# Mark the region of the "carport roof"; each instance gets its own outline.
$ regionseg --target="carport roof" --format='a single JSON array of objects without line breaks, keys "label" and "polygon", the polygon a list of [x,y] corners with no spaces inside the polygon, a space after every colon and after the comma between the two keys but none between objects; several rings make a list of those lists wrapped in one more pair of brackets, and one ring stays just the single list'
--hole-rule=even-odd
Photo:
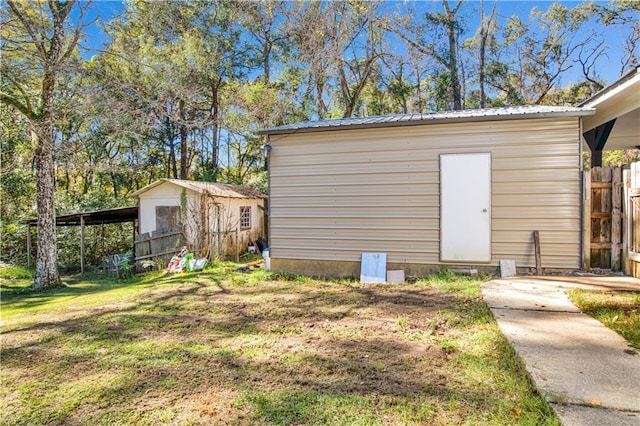
[{"label": "carport roof", "polygon": [[508,107],[425,113],[406,114],[314,121],[307,121],[265,129],[259,134],[270,135],[360,128],[391,127],[413,125],[436,124],[458,122],[468,122],[491,121],[559,117],[574,117],[590,115],[595,113],[594,109],[586,107],[575,107],[553,106],[534,105],[530,106]]},{"label": "carport roof", "polygon": [[[79,226],[83,220],[85,225],[94,225],[115,223],[132,222],[138,219],[138,206],[131,207],[123,207],[86,212],[82,212],[56,216],[56,226]],[[37,226],[37,219],[31,219],[26,222],[32,226]]]},{"label": "carport roof", "polygon": [[614,125],[603,149],[607,150],[637,148],[640,144],[640,66],[637,66],[611,84],[606,87],[589,99],[580,104],[581,107],[596,108],[596,114],[583,118],[583,132],[587,132],[614,120]]}]

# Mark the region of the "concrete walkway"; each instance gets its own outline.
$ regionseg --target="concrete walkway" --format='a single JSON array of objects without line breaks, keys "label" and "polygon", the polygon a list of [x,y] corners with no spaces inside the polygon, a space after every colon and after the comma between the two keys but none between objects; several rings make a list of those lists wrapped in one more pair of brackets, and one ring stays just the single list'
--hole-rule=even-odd
[{"label": "concrete walkway", "polygon": [[482,293],[503,333],[525,363],[538,390],[551,405],[561,421],[565,426],[626,425],[640,426],[640,352],[634,349],[621,337],[578,309],[566,296],[565,289],[580,288],[596,290],[627,290],[640,291],[640,280],[626,277],[518,277],[490,281],[482,285]]}]

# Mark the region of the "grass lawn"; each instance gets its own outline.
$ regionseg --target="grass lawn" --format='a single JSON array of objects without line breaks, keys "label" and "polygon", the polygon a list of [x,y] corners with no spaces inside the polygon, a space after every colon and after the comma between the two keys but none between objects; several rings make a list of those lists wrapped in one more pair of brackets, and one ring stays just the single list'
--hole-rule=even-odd
[{"label": "grass lawn", "polygon": [[532,387],[523,365],[504,339],[479,293],[480,280],[441,275],[409,285],[364,285],[351,281],[320,281],[302,277],[277,276],[261,270],[250,273],[232,272],[228,264],[199,273],[172,275],[152,274],[117,282],[100,277],[69,277],[67,287],[40,292],[26,290],[31,280],[16,274],[1,274],[1,349],[0,424],[283,424],[389,425],[408,424],[499,424],[558,425],[553,413]]},{"label": "grass lawn", "polygon": [[567,292],[572,301],[584,312],[590,315],[625,338],[635,349],[640,349],[640,293],[636,292],[617,292],[591,291],[579,289],[573,289]]}]

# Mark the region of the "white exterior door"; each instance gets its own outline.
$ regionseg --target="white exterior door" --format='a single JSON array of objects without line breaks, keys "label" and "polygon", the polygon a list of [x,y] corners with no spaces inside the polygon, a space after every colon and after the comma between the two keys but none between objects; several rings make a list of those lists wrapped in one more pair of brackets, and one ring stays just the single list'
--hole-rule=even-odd
[{"label": "white exterior door", "polygon": [[490,153],[476,153],[472,154],[440,154],[440,208],[441,248],[440,257],[442,262],[490,262],[491,258],[491,157]]}]

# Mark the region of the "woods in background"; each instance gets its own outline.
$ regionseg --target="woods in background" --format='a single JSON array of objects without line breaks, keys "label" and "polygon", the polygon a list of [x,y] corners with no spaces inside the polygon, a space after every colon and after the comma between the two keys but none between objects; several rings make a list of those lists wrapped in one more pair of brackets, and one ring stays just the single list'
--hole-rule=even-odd
[{"label": "woods in background", "polygon": [[[266,172],[259,147],[265,142],[256,132],[263,128],[305,120],[530,104],[575,105],[608,84],[598,70],[615,67],[619,76],[638,62],[640,39],[640,3],[630,0],[545,5],[547,10],[532,8],[528,16],[504,16],[498,3],[452,1],[407,3],[362,1],[302,2],[278,1],[209,1],[205,2],[127,1],[121,15],[101,24],[107,41],[100,51],[87,40],[88,12],[97,4],[69,1],[38,2],[11,0],[2,10],[1,114],[2,130],[1,216],[3,232],[1,256],[4,261],[18,261],[21,228],[14,224],[28,217],[41,217],[39,250],[52,256],[41,260],[43,285],[57,281],[53,214],[132,204],[128,194],[162,177],[228,182],[266,191]],[[614,29],[622,35],[614,44],[603,35]],[[611,48],[623,52],[618,64],[609,59]],[[612,162],[637,154],[613,153]]]}]

